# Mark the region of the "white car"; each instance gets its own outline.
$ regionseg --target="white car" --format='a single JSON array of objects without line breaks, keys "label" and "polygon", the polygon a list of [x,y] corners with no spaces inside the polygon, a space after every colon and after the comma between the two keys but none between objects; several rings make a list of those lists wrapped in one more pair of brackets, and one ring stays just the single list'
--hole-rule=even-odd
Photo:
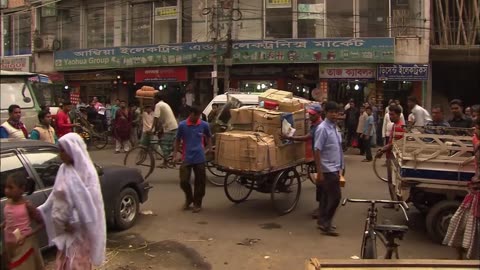
[{"label": "white car", "polygon": [[205,116],[208,116],[212,109],[212,104],[216,104],[220,107],[221,107],[227,103],[227,95],[228,95],[237,99],[242,103],[242,106],[257,106],[259,103],[259,94],[224,94],[218,95],[212,99],[208,105],[207,105],[203,111],[203,114],[205,114]]}]

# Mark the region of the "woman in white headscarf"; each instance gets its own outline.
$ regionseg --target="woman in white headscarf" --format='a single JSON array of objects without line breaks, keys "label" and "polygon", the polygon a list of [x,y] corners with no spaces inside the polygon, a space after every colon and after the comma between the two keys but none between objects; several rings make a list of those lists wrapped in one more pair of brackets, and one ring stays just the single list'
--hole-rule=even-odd
[{"label": "woman in white headscarf", "polygon": [[55,244],[58,250],[56,265],[56,270],[79,270],[92,269],[93,265],[101,265],[105,259],[106,229],[104,206],[98,175],[94,165],[91,160],[83,140],[77,133],[69,133],[59,139],[60,157],[63,162],[57,174],[53,190],[46,202],[38,208],[42,214],[51,244]]}]

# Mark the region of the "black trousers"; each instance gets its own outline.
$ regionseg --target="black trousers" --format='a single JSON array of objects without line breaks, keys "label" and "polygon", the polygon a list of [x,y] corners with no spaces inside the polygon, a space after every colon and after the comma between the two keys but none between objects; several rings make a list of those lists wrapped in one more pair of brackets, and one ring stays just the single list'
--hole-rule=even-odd
[{"label": "black trousers", "polygon": [[340,177],[339,172],[332,172],[330,173],[324,173],[324,179],[323,183],[319,184],[321,191],[321,196],[319,204],[319,210],[317,224],[329,229],[332,225],[332,221],[338,207],[340,203],[341,199]]},{"label": "black trousers", "polygon": [[[193,164],[193,165],[183,163],[180,168],[180,185],[185,194],[187,204],[193,203],[196,207],[201,207],[203,198],[205,194],[206,178],[206,168],[204,163],[198,164]],[[191,173],[193,169],[195,178],[194,179],[194,188],[192,191],[192,186],[190,183]]]},{"label": "black trousers", "polygon": [[362,139],[363,141],[363,148],[367,160],[373,160],[371,148],[371,140],[374,138],[370,137],[367,139]]},{"label": "black trousers", "polygon": [[360,155],[364,155],[365,153],[363,140],[361,136],[361,133],[357,133],[357,137],[359,138],[358,141],[358,147],[360,151]]}]

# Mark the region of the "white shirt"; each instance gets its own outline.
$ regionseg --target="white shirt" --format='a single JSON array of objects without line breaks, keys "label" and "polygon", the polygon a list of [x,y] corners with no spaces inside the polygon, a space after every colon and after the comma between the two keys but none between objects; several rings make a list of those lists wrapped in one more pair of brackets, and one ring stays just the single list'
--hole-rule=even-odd
[{"label": "white shirt", "polygon": [[143,112],[142,116],[143,126],[143,127],[142,131],[144,132],[151,131],[153,126],[154,118],[153,112],[151,113]]},{"label": "white shirt", "polygon": [[167,132],[178,129],[178,124],[176,119],[172,110],[168,104],[162,101],[160,101],[155,105],[155,109],[153,114],[156,119],[157,117],[162,124],[165,133],[166,132]]},{"label": "white shirt", "polygon": [[425,126],[427,122],[432,120],[432,119],[428,111],[422,107],[418,105],[415,105],[412,110],[411,113],[415,122],[414,123],[415,126]]}]

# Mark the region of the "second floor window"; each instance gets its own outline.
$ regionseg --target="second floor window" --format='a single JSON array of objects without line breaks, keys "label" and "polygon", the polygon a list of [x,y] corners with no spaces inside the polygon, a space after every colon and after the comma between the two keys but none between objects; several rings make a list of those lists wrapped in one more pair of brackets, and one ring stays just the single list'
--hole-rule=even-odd
[{"label": "second floor window", "polygon": [[7,56],[29,54],[31,54],[31,38],[32,32],[31,23],[32,25],[31,15],[28,11],[15,14],[2,16],[3,23],[2,36],[2,43],[3,55]]}]

